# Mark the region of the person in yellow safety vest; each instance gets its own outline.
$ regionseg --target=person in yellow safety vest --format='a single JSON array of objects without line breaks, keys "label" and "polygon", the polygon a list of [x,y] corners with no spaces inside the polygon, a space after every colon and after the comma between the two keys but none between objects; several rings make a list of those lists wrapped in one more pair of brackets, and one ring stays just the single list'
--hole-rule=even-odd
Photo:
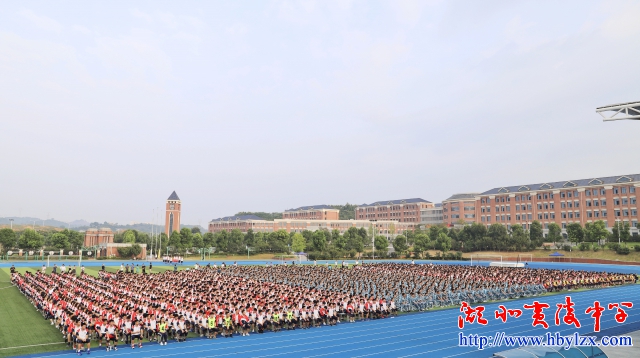
[{"label": "person in yellow safety vest", "polygon": [[224,321],[223,326],[224,324],[223,331],[223,335],[225,338],[228,337],[233,337],[233,327],[232,320],[228,311],[225,315]]},{"label": "person in yellow safety vest", "polygon": [[287,316],[286,320],[287,326],[287,330],[295,330],[296,320],[295,320],[293,311],[290,307],[287,311]]},{"label": "person in yellow safety vest", "polygon": [[158,326],[158,330],[161,336],[160,345],[167,345],[167,328],[168,326],[166,322],[164,316],[161,320],[160,324]]},{"label": "person in yellow safety vest", "polygon": [[212,334],[214,338],[217,338],[217,333],[218,331],[216,327],[216,322],[215,315],[210,315],[207,320],[208,328],[208,338],[211,339]]},{"label": "person in yellow safety vest", "polygon": [[276,332],[279,331],[280,321],[279,323],[280,317],[280,316],[278,312],[277,311],[273,313],[272,318],[272,331]]}]

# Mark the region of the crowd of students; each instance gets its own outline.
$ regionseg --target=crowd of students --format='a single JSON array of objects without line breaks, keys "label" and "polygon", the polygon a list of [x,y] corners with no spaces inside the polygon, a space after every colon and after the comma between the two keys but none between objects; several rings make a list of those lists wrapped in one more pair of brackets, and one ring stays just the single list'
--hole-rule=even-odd
[{"label": "crowd of students", "polygon": [[[170,340],[184,343],[190,331],[208,338],[231,337],[235,334],[246,336],[253,333],[331,326],[341,322],[382,318],[395,315],[398,310],[419,310],[456,304],[462,300],[476,302],[492,299],[511,298],[533,295],[553,290],[612,285],[637,282],[637,275],[584,271],[449,265],[382,264],[355,265],[352,269],[332,269],[322,265],[226,266],[196,265],[195,269],[140,275],[131,270],[112,273],[101,270],[98,277],[83,274],[30,272],[24,274],[12,273],[12,280],[50,322],[62,331],[68,344],[81,354],[86,345],[89,354],[92,338],[100,347],[104,343],[108,350],[117,350],[119,342],[141,349],[143,338],[164,345]],[[500,293],[492,296],[486,292]]]}]

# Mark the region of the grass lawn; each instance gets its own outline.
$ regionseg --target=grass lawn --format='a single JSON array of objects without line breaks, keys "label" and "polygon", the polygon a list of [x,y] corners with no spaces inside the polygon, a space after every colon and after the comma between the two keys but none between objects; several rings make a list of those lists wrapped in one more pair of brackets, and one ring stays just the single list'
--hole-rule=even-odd
[{"label": "grass lawn", "polygon": [[[66,345],[62,344],[61,334],[55,327],[51,326],[20,291],[9,283],[10,279],[9,268],[0,270],[0,322],[0,357],[53,351],[65,349]],[[31,345],[40,345],[31,347],[15,348],[11,347],[29,346]]]}]

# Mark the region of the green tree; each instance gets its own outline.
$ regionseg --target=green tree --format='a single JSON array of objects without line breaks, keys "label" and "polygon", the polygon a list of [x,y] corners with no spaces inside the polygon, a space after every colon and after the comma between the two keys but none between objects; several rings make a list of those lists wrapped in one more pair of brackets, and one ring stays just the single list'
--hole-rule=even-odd
[{"label": "green tree", "polygon": [[244,237],[244,243],[245,245],[250,247],[254,247],[255,243],[255,234],[253,230],[252,229],[248,229],[247,232]]},{"label": "green tree", "polygon": [[609,233],[603,220],[599,220],[592,223],[586,223],[584,231],[585,233],[585,241],[590,242],[599,242],[608,238]]},{"label": "green tree", "polygon": [[392,245],[395,251],[400,255],[405,252],[408,248],[406,237],[403,235],[399,235],[393,240]]},{"label": "green tree", "polygon": [[375,239],[374,244],[376,252],[381,252],[385,254],[387,254],[388,250],[388,246],[389,242],[388,242],[387,238],[381,235],[379,235],[375,237]]},{"label": "green tree", "polygon": [[543,231],[542,226],[540,222],[536,220],[534,220],[530,225],[530,240],[534,246],[535,247],[540,247],[544,241]]},{"label": "green tree", "polygon": [[268,240],[269,248],[272,252],[287,252],[288,248],[287,245],[287,241],[289,238],[289,234],[283,229],[277,231],[269,233]]},{"label": "green tree", "polygon": [[2,228],[4,229],[0,229],[0,243],[2,247],[4,253],[10,249],[16,246],[17,242],[17,237],[16,232],[9,228]]},{"label": "green tree", "polygon": [[292,250],[295,252],[304,252],[304,251],[306,247],[306,242],[304,236],[300,233],[296,233],[293,235],[292,242]]},{"label": "green tree", "polygon": [[444,232],[440,232],[438,236],[438,238],[436,242],[436,249],[440,250],[443,254],[449,251],[451,247],[451,238]]},{"label": "green tree", "polygon": [[558,242],[562,241],[561,229],[559,225],[556,223],[551,223],[548,225],[548,229],[547,240],[555,243]]},{"label": "green tree", "polygon": [[511,226],[511,237],[512,249],[516,251],[522,251],[528,247],[528,234],[521,225],[517,224]]},{"label": "green tree", "polygon": [[238,229],[233,229],[230,234],[229,237],[228,245],[227,250],[229,252],[238,253],[242,253],[246,251],[245,245],[243,245],[243,242],[244,236],[240,230]]},{"label": "green tree", "polygon": [[428,250],[430,242],[429,237],[426,233],[420,233],[415,236],[414,241],[414,251],[422,257],[422,253]]},{"label": "green tree", "polygon": [[620,238],[622,242],[627,243],[631,237],[630,228],[630,226],[628,222],[624,222],[622,226],[622,230],[620,232]]},{"label": "green tree", "polygon": [[327,245],[325,234],[323,230],[318,230],[314,232],[313,237],[313,244],[314,250],[319,251],[324,251],[326,247],[326,243]]},{"label": "green tree", "polygon": [[584,239],[584,231],[582,227],[579,223],[571,223],[567,225],[566,229],[568,238],[571,242],[576,243],[582,242]]},{"label": "green tree", "polygon": [[202,248],[204,247],[204,241],[202,235],[198,232],[196,232],[192,237],[193,247]]},{"label": "green tree", "polygon": [[208,232],[203,235],[203,241],[204,247],[208,247],[207,248],[216,246],[215,237],[213,233]]},{"label": "green tree", "polygon": [[124,233],[123,238],[123,243],[135,243],[135,239],[136,240],[134,232],[132,230],[128,230]]},{"label": "green tree", "polygon": [[192,233],[190,229],[188,228],[183,228],[180,230],[180,234],[181,246],[183,249],[189,249],[194,246],[193,245],[192,238]]},{"label": "green tree", "polygon": [[216,239],[215,241],[217,245],[217,247],[216,251],[219,252],[229,252],[227,251],[228,245],[228,232],[225,230],[223,230],[217,233],[216,234]]},{"label": "green tree", "polygon": [[503,224],[495,223],[490,225],[487,231],[487,236],[491,238],[493,247],[499,250],[505,250],[508,246],[509,240],[509,236],[506,228]]},{"label": "green tree", "polygon": [[72,249],[76,249],[81,248],[84,244],[84,235],[78,231],[65,229],[61,232],[67,237],[68,245],[68,247]]},{"label": "green tree", "polygon": [[69,244],[67,236],[62,233],[54,233],[51,237],[50,242],[51,246],[52,246],[58,249],[67,249],[69,246]]},{"label": "green tree", "polygon": [[192,234],[200,233],[201,235],[201,231],[199,226],[194,226],[196,227],[192,227],[191,230]]},{"label": "green tree", "polygon": [[177,231],[173,231],[170,236],[168,241],[168,245],[166,245],[171,247],[171,252],[174,253],[180,252],[182,250],[181,237],[179,232]]},{"label": "green tree", "polygon": [[37,249],[41,248],[44,244],[44,239],[42,235],[31,229],[28,228],[23,231],[18,240],[18,247],[22,249]]}]

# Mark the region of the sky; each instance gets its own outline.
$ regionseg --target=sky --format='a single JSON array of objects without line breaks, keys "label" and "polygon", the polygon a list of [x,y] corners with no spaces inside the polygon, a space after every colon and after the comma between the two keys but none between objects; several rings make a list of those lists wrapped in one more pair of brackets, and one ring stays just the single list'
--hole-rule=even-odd
[{"label": "sky", "polygon": [[328,1],[37,1],[3,2],[0,20],[0,215],[126,223],[155,221],[169,195],[175,190],[183,202],[183,224],[200,224],[241,211],[278,211],[306,205],[356,203],[419,197],[436,203],[458,192],[482,192],[495,187],[636,173],[640,172],[640,121],[603,122],[595,107],[640,99],[640,3],[636,1]]}]

